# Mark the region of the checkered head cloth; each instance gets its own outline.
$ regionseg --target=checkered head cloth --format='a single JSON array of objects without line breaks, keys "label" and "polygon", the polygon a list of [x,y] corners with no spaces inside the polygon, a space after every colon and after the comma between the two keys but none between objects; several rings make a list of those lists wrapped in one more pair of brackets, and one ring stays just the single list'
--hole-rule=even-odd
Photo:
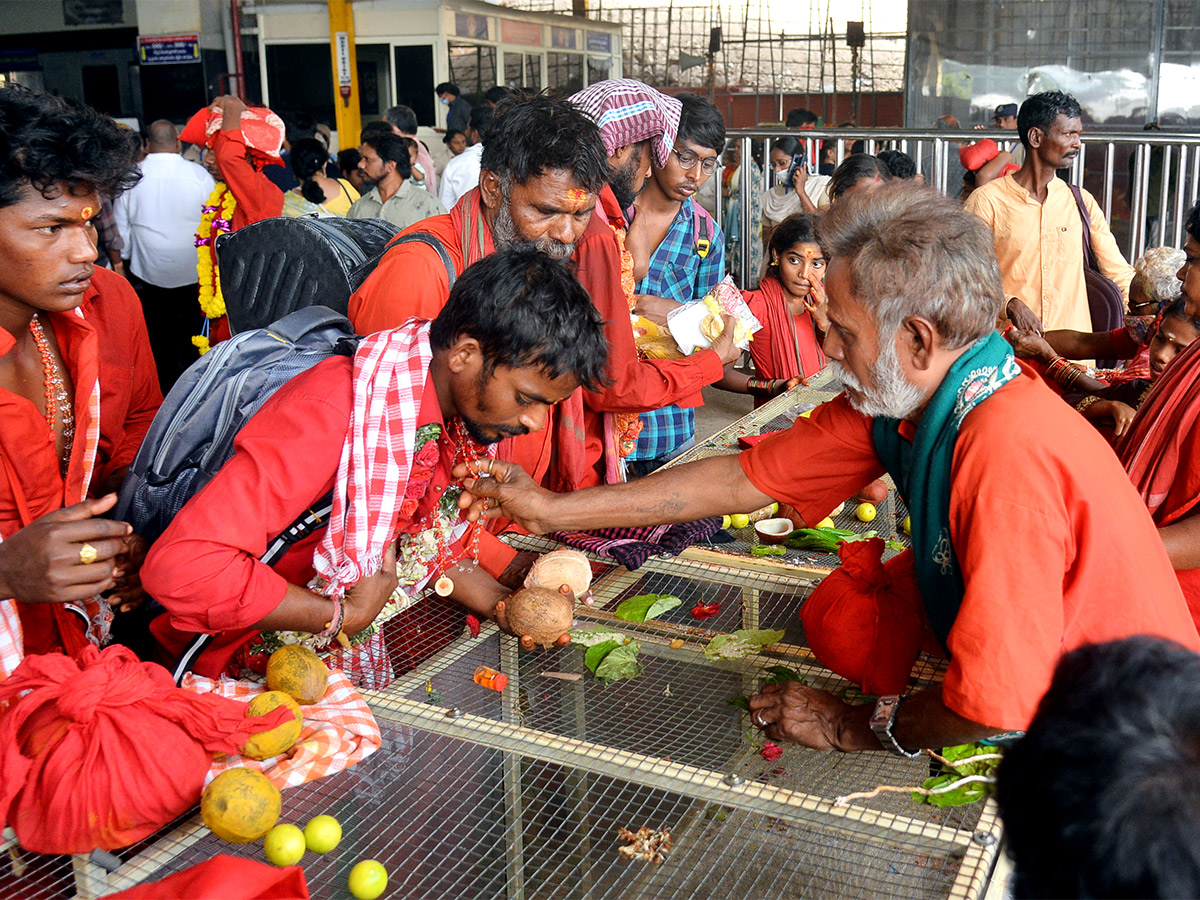
[{"label": "checkered head cloth", "polygon": [[676,138],[682,107],[680,101],[636,80],[628,79],[609,79],[594,84],[570,97],[570,101],[580,108],[598,124],[607,153],[611,155],[621,147],[651,139],[655,161],[661,167],[666,165]]}]

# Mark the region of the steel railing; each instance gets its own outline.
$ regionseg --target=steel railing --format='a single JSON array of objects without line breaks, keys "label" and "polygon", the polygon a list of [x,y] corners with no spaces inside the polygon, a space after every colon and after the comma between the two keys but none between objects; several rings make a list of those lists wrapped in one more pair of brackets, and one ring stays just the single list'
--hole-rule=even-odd
[{"label": "steel railing", "polygon": [[[1069,173],[1069,182],[1082,186],[1094,195],[1131,263],[1149,246],[1183,246],[1185,217],[1200,195],[1200,133],[1085,131],[1082,148]],[[742,161],[751,159],[761,150],[761,178],[739,178],[739,235],[753,237],[737,241],[741,273],[751,269],[751,240],[757,239],[759,223],[749,223],[751,191],[765,191],[770,184],[769,154],[772,142],[789,135],[807,141],[810,173],[816,173],[815,150],[819,142],[835,146],[837,163],[843,161],[854,141],[863,140],[868,154],[891,148],[908,153],[935,188],[957,197],[960,186],[946,183],[960,145],[990,137],[1006,150],[1019,143],[1015,131],[850,128],[807,130],[798,134],[780,129],[729,130],[728,139],[740,141]],[[716,180],[716,221],[724,221],[720,166],[712,177]],[[1151,190],[1156,168],[1158,184]]]}]

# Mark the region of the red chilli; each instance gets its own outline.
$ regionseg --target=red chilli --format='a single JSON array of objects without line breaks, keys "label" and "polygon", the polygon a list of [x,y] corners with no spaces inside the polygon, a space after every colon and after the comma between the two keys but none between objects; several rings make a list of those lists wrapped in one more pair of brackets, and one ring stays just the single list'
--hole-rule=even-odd
[{"label": "red chilli", "polygon": [[690,611],[692,616],[699,620],[707,619],[716,615],[721,611],[721,603],[717,602],[709,603],[698,602]]},{"label": "red chilli", "polygon": [[475,616],[469,613],[466,617],[466,623],[472,637],[475,638],[479,637],[481,626],[480,620]]}]

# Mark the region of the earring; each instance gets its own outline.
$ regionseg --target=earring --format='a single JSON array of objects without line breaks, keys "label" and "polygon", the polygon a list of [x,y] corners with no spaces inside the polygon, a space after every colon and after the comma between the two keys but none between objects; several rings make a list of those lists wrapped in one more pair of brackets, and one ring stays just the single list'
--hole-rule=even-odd
[{"label": "earring", "polygon": [[779,260],[777,254],[772,254],[770,262],[770,266],[775,267],[779,266]]}]

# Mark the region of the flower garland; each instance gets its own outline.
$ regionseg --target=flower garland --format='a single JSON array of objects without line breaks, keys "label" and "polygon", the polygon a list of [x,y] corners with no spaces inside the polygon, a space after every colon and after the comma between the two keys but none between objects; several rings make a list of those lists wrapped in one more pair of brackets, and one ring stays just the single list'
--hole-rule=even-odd
[{"label": "flower garland", "polygon": [[[399,584],[370,627],[349,639],[352,646],[363,644],[378,631],[379,625],[413,605],[419,595],[412,588],[439,571],[447,564],[446,546],[465,512],[458,507],[458,498],[462,491],[462,485],[450,485],[425,519],[429,526],[414,533],[403,533],[398,538],[396,572]],[[410,518],[415,512],[419,501],[427,492],[439,455],[439,441],[444,430],[437,423],[418,427],[414,444],[418,447],[408,481],[405,500],[400,509],[401,518]],[[254,645],[249,648],[248,655],[268,654],[285,645],[301,645],[321,654],[338,648],[335,639],[298,631],[268,631],[261,633]],[[319,594],[325,583],[318,575],[307,586]]]},{"label": "flower garland", "polygon": [[[199,306],[207,319],[214,319],[225,315],[226,309],[220,285],[219,271],[215,263],[214,246],[218,235],[232,232],[232,217],[237,201],[232,191],[223,183],[218,183],[202,208],[202,215],[195,239],[199,285]],[[210,349],[207,335],[197,335],[192,338],[193,345],[197,347],[202,355]]]},{"label": "flower garland", "polygon": [[[608,222],[609,226],[617,241],[621,265],[620,284],[625,295],[630,313],[631,326],[635,317],[634,310],[637,304],[636,295],[636,281],[633,274],[634,262],[632,254],[626,247],[627,230]],[[613,415],[617,453],[623,459],[631,455],[636,448],[639,436],[643,428],[643,423],[638,413],[618,412]]]}]

